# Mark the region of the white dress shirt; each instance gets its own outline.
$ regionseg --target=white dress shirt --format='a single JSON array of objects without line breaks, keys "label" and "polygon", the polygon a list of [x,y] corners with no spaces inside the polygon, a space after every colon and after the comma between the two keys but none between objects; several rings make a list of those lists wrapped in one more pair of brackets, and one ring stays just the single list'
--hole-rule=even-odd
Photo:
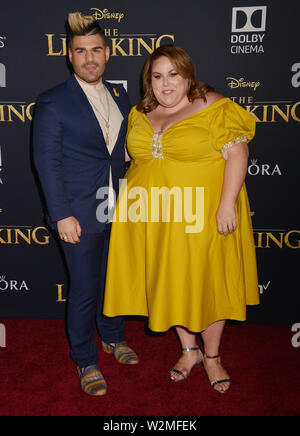
[{"label": "white dress shirt", "polygon": [[[92,85],[82,81],[75,75],[75,77],[85,94],[93,110],[102,131],[104,139],[108,138],[106,145],[109,153],[111,154],[113,150],[117,140],[123,119],[124,119],[116,103],[110,93],[102,82],[102,81],[96,85]],[[108,202],[109,216],[111,211],[114,207],[114,196],[112,192],[113,185],[112,182],[112,171],[110,166],[109,182],[110,192],[109,190]],[[108,111],[107,102],[110,106]],[[107,120],[108,122],[108,129],[107,126]]]}]

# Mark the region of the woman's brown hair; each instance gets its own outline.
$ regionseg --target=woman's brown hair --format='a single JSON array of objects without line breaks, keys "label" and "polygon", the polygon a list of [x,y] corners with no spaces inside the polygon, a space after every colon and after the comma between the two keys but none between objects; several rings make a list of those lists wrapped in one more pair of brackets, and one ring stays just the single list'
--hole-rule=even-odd
[{"label": "woman's brown hair", "polygon": [[159,104],[154,94],[151,82],[152,66],[154,61],[163,56],[167,57],[174,66],[175,70],[184,78],[189,79],[187,97],[191,102],[201,97],[206,102],[205,93],[215,90],[209,85],[197,80],[194,66],[192,61],[188,54],[181,48],[175,45],[164,45],[153,51],[153,53],[148,58],[144,67],[142,77],[144,96],[137,106],[137,110],[144,113],[152,112]]}]

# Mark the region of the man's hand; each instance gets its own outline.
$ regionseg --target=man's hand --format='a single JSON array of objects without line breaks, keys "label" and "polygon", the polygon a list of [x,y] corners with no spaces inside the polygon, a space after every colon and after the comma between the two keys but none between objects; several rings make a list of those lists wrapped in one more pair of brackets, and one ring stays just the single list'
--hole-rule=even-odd
[{"label": "man's hand", "polygon": [[81,227],[79,222],[74,216],[70,216],[70,217],[57,221],[57,227],[60,238],[66,242],[73,244],[79,243],[80,241],[81,231]]}]

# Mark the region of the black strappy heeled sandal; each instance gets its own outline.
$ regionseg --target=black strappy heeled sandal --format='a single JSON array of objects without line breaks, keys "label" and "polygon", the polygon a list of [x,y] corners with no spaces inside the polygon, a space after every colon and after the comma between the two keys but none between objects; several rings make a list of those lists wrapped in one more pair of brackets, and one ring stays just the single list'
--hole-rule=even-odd
[{"label": "black strappy heeled sandal", "polygon": [[[193,365],[189,372],[186,374],[180,370],[173,368],[170,371],[170,376],[172,381],[175,382],[181,381],[186,379],[190,374],[193,368],[202,364],[204,357],[202,353],[201,359],[198,362]],[[199,347],[193,347],[191,348],[182,348],[182,352],[189,352],[199,350],[201,351]],[[174,380],[171,375],[172,371],[173,372],[181,376],[183,378],[176,380]]]},{"label": "black strappy heeled sandal", "polygon": [[[229,389],[231,385],[231,379],[229,378],[225,379],[218,380],[211,382],[211,387],[212,385],[213,389],[222,394],[226,393]],[[223,390],[219,390],[215,388],[218,385],[222,383],[229,383],[229,385],[227,389]],[[213,356],[209,356],[205,354],[204,357],[210,359],[216,359],[220,357],[220,355]]]}]

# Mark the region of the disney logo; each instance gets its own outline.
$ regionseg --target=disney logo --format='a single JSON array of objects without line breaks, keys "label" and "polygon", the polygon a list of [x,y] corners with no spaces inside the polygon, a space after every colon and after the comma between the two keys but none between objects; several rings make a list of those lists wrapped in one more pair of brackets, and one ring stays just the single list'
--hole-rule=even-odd
[{"label": "disney logo", "polygon": [[110,10],[106,9],[101,10],[97,8],[91,8],[92,11],[96,11],[93,14],[93,15],[96,20],[109,19],[114,19],[118,21],[120,24],[120,22],[124,17],[124,13],[116,12],[110,12],[108,11]]},{"label": "disney logo", "polygon": [[260,86],[260,82],[251,81],[247,81],[243,78],[237,79],[232,77],[228,77],[225,79],[229,80],[228,86],[233,89],[238,88],[253,88],[254,90],[254,91]]}]

